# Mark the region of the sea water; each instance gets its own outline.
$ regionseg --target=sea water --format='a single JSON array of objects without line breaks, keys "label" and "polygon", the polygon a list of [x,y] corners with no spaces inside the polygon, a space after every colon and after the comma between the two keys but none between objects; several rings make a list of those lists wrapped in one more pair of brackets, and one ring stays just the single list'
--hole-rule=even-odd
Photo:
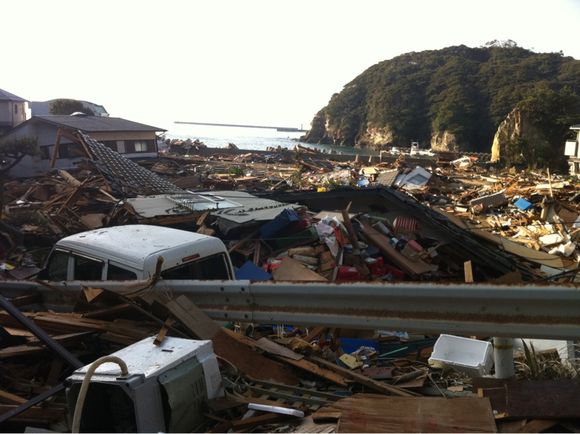
[{"label": "sea water", "polygon": [[276,148],[279,146],[283,148],[292,149],[298,144],[325,152],[333,152],[350,155],[358,154],[363,155],[371,155],[375,152],[364,149],[356,149],[352,147],[341,147],[329,145],[306,143],[299,140],[306,133],[298,132],[279,132],[274,129],[212,126],[174,123],[169,127],[165,137],[171,139],[183,139],[200,140],[209,147],[227,147],[230,142],[241,149],[254,150],[265,150],[270,147]]}]

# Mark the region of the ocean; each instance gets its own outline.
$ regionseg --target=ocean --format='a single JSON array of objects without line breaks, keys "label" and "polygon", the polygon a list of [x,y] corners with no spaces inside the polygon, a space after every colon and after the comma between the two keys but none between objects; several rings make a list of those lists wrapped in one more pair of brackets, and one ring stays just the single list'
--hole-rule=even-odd
[{"label": "ocean", "polygon": [[325,152],[335,151],[340,154],[352,155],[356,154],[365,155],[373,155],[377,152],[363,149],[357,149],[350,147],[339,147],[327,145],[306,143],[299,141],[300,137],[305,133],[285,132],[279,132],[273,129],[234,127],[225,127],[185,124],[178,124],[174,123],[169,128],[166,134],[166,138],[173,139],[189,139],[193,140],[197,139],[203,142],[209,147],[227,147],[229,143],[234,143],[239,149],[256,150],[265,150],[269,147],[277,148],[279,145],[283,148],[292,149],[298,144]]}]

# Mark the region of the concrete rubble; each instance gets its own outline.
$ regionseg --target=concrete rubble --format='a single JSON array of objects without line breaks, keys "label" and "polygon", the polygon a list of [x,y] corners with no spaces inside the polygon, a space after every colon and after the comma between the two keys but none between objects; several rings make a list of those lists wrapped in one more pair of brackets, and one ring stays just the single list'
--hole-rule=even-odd
[{"label": "concrete rubble", "polygon": [[[239,280],[313,282],[434,282],[463,284],[541,282],[576,285],[580,254],[580,197],[577,178],[529,171],[499,170],[471,155],[390,155],[370,158],[318,153],[301,147],[294,150],[245,151],[232,144],[225,149],[210,149],[197,140],[167,142],[168,152],[156,160],[134,164],[85,135],[78,136],[93,154],[73,170],[55,170],[40,178],[4,182],[0,239],[1,270],[3,281],[34,279],[54,242],[67,235],[98,228],[139,223],[174,227],[221,238],[226,245]],[[355,330],[345,327],[303,326],[213,321],[186,297],[141,289],[126,296],[103,288],[86,287],[76,295],[47,300],[39,291],[17,294],[2,290],[3,310],[0,314],[0,424],[4,431],[43,430],[70,432],[73,415],[61,387],[78,367],[153,337],[159,349],[173,338],[210,340],[219,366],[221,393],[201,399],[194,425],[166,424],[164,428],[213,432],[505,432],[577,431],[580,427],[578,365],[550,349],[540,351],[527,344],[515,353],[515,377],[507,379],[494,378],[487,352],[484,366],[470,367],[463,354],[444,353],[453,359],[441,364],[429,362],[439,336],[388,330]],[[87,415],[81,431],[139,431],[138,421],[116,417],[90,426]],[[191,411],[184,402],[168,400],[165,415]],[[490,345],[490,336],[470,337],[463,342]],[[20,413],[19,407],[44,394],[49,395]],[[24,320],[32,320],[42,331],[39,337]],[[46,342],[57,342],[58,353]],[[8,304],[18,311],[10,314]]]}]

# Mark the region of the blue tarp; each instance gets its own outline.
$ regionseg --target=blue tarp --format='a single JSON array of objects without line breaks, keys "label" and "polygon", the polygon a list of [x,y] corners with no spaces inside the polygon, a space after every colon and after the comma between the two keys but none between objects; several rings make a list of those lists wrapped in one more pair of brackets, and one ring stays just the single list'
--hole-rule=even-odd
[{"label": "blue tarp", "polygon": [[521,198],[514,203],[514,204],[516,207],[524,211],[526,211],[532,208],[533,206],[533,204],[525,199]]},{"label": "blue tarp", "polygon": [[257,281],[270,280],[272,277],[272,275],[266,272],[261,268],[254,264],[253,262],[248,260],[240,268],[235,271],[235,275],[236,279],[245,280]]},{"label": "blue tarp", "polygon": [[260,233],[261,237],[266,239],[272,237],[280,232],[284,229],[291,223],[300,219],[298,214],[292,209],[289,208],[285,209],[272,220],[265,224],[260,228]]}]

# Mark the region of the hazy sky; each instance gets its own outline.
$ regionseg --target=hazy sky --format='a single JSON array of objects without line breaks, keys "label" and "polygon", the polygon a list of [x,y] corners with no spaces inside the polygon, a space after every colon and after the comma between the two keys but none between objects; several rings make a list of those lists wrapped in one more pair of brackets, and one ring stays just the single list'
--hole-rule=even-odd
[{"label": "hazy sky", "polygon": [[356,0],[210,0],[138,0],[67,1],[63,0],[4,1],[0,7],[3,61],[0,70],[0,87],[30,100],[44,100],[61,97],[87,100],[104,105],[110,114],[170,129],[174,120],[256,124],[307,127],[315,113],[326,104],[332,95],[371,65],[407,52],[442,48],[453,45],[480,46],[493,39],[512,39],[521,46],[539,52],[558,52],[580,59],[580,0],[488,0],[482,1]]}]

